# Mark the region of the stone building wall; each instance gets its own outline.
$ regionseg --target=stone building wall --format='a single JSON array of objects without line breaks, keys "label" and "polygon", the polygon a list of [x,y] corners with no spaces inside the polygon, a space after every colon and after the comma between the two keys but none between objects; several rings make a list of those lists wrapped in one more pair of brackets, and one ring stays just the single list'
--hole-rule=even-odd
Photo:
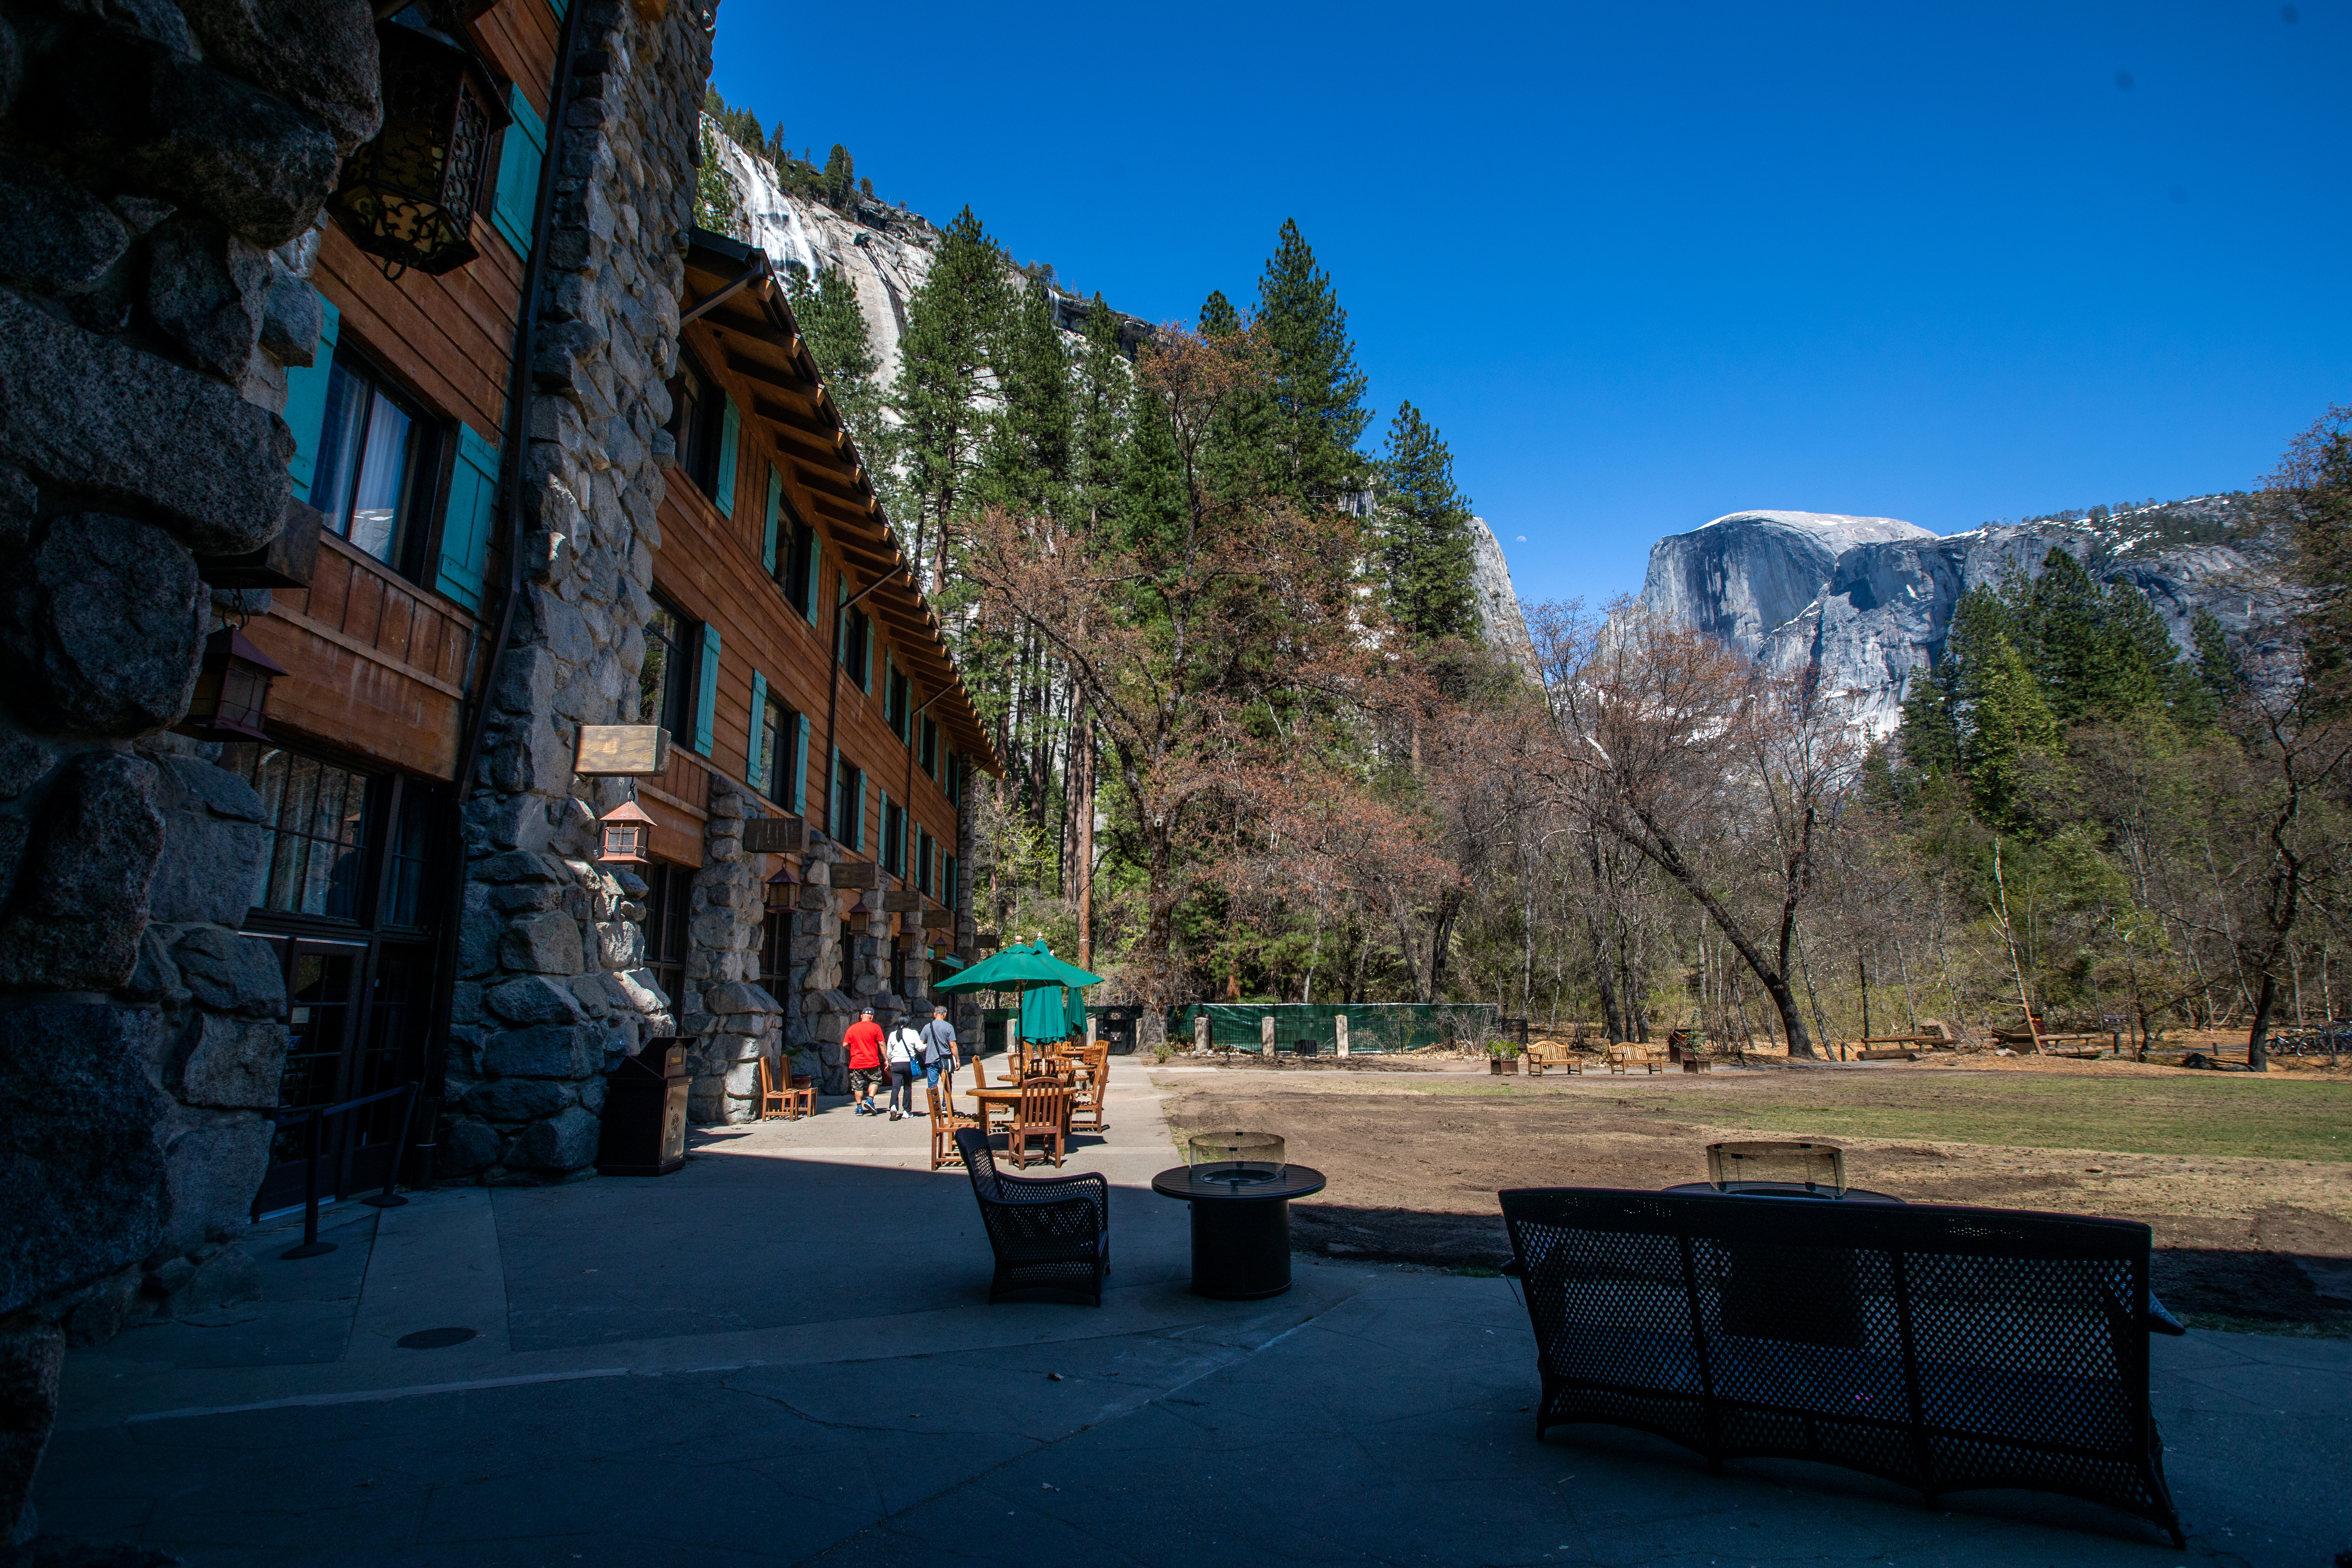
[{"label": "stone building wall", "polygon": [[[691,223],[698,110],[710,65],[710,39],[699,4],[646,7],[614,0],[572,0],[582,9],[571,108],[551,134],[559,167],[524,462],[525,586],[512,640],[495,677],[495,705],[463,824],[467,886],[440,1173],[488,1182],[561,1181],[594,1162],[604,1074],[650,1037],[694,1028],[696,997],[666,998],[644,963],[642,880],[597,866],[594,817],[628,795],[625,781],[576,782],[571,769],[580,723],[635,722],[667,439],[686,234]],[[722,874],[697,895],[731,885]]]},{"label": "stone building wall", "polygon": [[146,0],[139,4],[0,4],[0,1544],[30,1532],[25,1497],[51,1420],[65,1342],[107,1338],[129,1314],[249,1293],[242,1255],[228,1247],[264,1173],[286,1039],[282,978],[267,945],[238,935],[264,840],[262,805],[245,783],[211,763],[215,750],[167,732],[185,716],[206,636],[247,602],[207,588],[206,563],[276,539],[289,509],[284,368],[312,360],[321,321],[304,288],[310,232],[345,157],[381,120],[372,11],[364,0]]}]

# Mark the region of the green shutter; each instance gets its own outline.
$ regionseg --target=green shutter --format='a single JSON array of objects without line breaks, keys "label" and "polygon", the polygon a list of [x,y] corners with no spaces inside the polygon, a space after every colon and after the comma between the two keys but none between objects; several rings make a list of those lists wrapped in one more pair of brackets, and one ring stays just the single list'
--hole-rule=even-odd
[{"label": "green shutter", "polygon": [[805,818],[805,787],[810,734],[810,722],[805,714],[799,717],[797,740],[792,761],[793,811]]},{"label": "green shutter", "polygon": [[295,496],[308,500],[320,439],[340,321],[339,308],[320,296],[324,321],[312,365],[287,369],[288,395],[283,416],[297,439],[297,451],[289,465]]},{"label": "green shutter", "polygon": [[480,610],[484,595],[489,543],[496,521],[499,473],[499,450],[462,423],[459,426],[458,458],[453,468],[447,508],[444,515],[435,588],[475,613]]},{"label": "green shutter", "polygon": [[838,843],[846,842],[842,836],[840,818],[843,815],[845,794],[841,768],[841,753],[838,746],[833,746],[831,752],[824,795],[828,833]]},{"label": "green shutter", "polygon": [[740,433],[740,413],[733,400],[730,396],[726,402],[722,424],[715,495],[711,499],[721,514],[732,518],[737,472],[737,453]]},{"label": "green shutter", "polygon": [[746,778],[754,789],[764,795],[770,793],[772,784],[768,776],[768,759],[762,745],[767,694],[767,685],[763,673],[754,670],[752,677],[748,742]]},{"label": "green shutter", "polygon": [[713,755],[715,730],[715,703],[720,658],[721,637],[716,626],[706,624],[703,628],[700,677],[698,682],[695,750],[707,759]]},{"label": "green shutter", "polygon": [[851,817],[853,834],[850,847],[861,850],[865,847],[863,839],[864,808],[866,781],[861,769],[853,769],[856,778],[856,784]]},{"label": "green shutter", "polygon": [[804,601],[802,608],[804,616],[814,626],[814,608],[818,599],[821,573],[821,537],[812,527],[810,536],[808,579],[803,588]]},{"label": "green shutter", "polygon": [[886,722],[893,731],[894,734],[899,732],[899,719],[895,705],[895,688],[893,683],[894,665],[891,656],[886,653],[884,663],[884,676],[883,686]]},{"label": "green shutter", "polygon": [[546,145],[546,130],[520,87],[510,84],[509,107],[513,120],[503,139],[492,216],[494,225],[508,240],[520,258],[528,258],[531,247],[540,183]]},{"label": "green shutter", "polygon": [[764,531],[763,560],[765,570],[772,577],[777,571],[780,518],[782,504],[781,472],[771,465]]},{"label": "green shutter", "polygon": [[890,798],[886,789],[878,792],[878,807],[877,814],[878,837],[876,858],[877,863],[887,868],[892,858],[893,836],[890,826]]},{"label": "green shutter", "polygon": [[867,615],[863,640],[861,665],[858,679],[861,690],[870,695],[872,691],[872,653],[876,639],[871,617]]}]

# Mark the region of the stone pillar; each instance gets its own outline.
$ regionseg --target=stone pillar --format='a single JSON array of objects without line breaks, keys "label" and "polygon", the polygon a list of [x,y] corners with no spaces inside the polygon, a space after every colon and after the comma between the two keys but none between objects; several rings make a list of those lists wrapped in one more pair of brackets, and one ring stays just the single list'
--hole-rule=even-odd
[{"label": "stone pillar", "polygon": [[1211,1050],[1211,1032],[1210,1020],[1205,1013],[1195,1014],[1193,1021],[1193,1054],[1198,1055],[1208,1055]]},{"label": "stone pillar", "polygon": [[559,160],[521,474],[523,584],[512,638],[492,680],[491,713],[462,826],[467,880],[450,1058],[450,1122],[441,1136],[443,1172],[488,1182],[544,1182],[585,1173],[595,1154],[605,1075],[648,1037],[674,1032],[698,1015],[696,996],[665,997],[643,960],[644,883],[596,865],[593,816],[628,795],[626,781],[576,781],[570,769],[579,724],[635,721],[665,463],[684,263],[678,237],[690,224],[709,39],[687,5],[652,10],[605,0],[573,0],[582,6],[572,106],[549,153]]},{"label": "stone pillar", "polygon": [[1346,1015],[1335,1016],[1336,1055],[1340,1058],[1347,1058],[1349,1054],[1349,1021]]},{"label": "stone pillar", "polygon": [[281,418],[287,365],[310,363],[321,323],[307,287],[308,236],[346,157],[381,121],[372,14],[364,0],[320,0],[289,27],[268,7],[142,3],[0,14],[0,109],[9,132],[0,183],[0,1116],[10,1160],[0,1270],[0,1550],[31,1533],[26,1498],[52,1417],[63,1338],[103,1340],[135,1303],[186,1302],[196,1279],[215,1302],[250,1289],[221,1255],[260,1181],[285,1043],[282,985],[266,948],[236,935],[256,870],[261,810],[249,787],[210,764],[215,751],[164,733],[184,719],[206,635],[249,601],[207,585],[214,564],[275,541],[289,513],[293,437]]},{"label": "stone pillar", "polygon": [[1259,1030],[1261,1055],[1271,1059],[1276,1054],[1276,1022],[1274,1016],[1270,1013],[1261,1016]]},{"label": "stone pillar", "polygon": [[693,1078],[689,1098],[689,1120],[697,1124],[740,1123],[757,1120],[757,1058],[778,1051],[782,1006],[756,982],[764,915],[764,889],[756,858],[741,851],[741,825],[746,816],[766,816],[766,807],[726,778],[713,774],[702,866],[693,879],[683,1011],[678,1032],[698,1042],[688,1048]]},{"label": "stone pillar", "polygon": [[844,857],[838,845],[814,827],[805,829],[801,908],[794,917],[792,957],[798,1012],[792,1019],[786,1043],[793,1071],[811,1076],[824,1094],[843,1094],[847,1092],[845,1063],[840,1040],[856,1018],[858,1005],[844,990],[842,895],[831,886],[832,869]]}]

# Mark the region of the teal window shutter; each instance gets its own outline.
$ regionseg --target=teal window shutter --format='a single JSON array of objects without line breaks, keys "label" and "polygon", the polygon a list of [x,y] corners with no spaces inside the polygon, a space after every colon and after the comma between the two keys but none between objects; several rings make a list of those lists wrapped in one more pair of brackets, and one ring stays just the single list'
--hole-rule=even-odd
[{"label": "teal window shutter", "polygon": [[509,107],[513,120],[503,139],[498,181],[492,212],[493,224],[520,256],[527,258],[530,250],[541,171],[546,149],[546,129],[520,87],[510,85]]},{"label": "teal window shutter", "polygon": [[297,451],[289,465],[295,496],[308,500],[321,435],[340,317],[339,308],[320,296],[324,322],[312,365],[306,367],[289,367],[287,373],[288,395],[283,416],[297,439]]},{"label": "teal window shutter", "polygon": [[829,831],[836,842],[847,842],[843,834],[841,818],[846,815],[846,782],[842,772],[840,749],[835,745],[831,752],[825,795]]},{"label": "teal window shutter", "polygon": [[883,687],[886,721],[896,734],[899,732],[899,716],[893,700],[895,695],[892,681],[894,667],[892,658],[886,652],[884,662],[884,680]]},{"label": "teal window shutter", "polygon": [[770,469],[770,479],[764,530],[763,560],[766,571],[772,577],[777,570],[782,496],[781,472],[772,466]]},{"label": "teal window shutter", "polygon": [[713,754],[715,729],[715,703],[720,657],[721,639],[718,627],[706,624],[703,628],[701,660],[697,699],[695,750],[708,759]]},{"label": "teal window shutter", "polygon": [[740,413],[733,400],[730,396],[726,402],[722,424],[715,495],[710,499],[722,514],[732,518],[737,474],[737,453],[740,433]]},{"label": "teal window shutter", "polygon": [[852,817],[853,837],[851,847],[861,850],[865,847],[863,839],[864,803],[866,796],[866,780],[862,770],[856,770]]},{"label": "teal window shutter", "polygon": [[811,730],[807,715],[799,718],[797,741],[793,752],[792,800],[794,815],[806,816],[805,795],[806,767]]},{"label": "teal window shutter", "polygon": [[803,616],[814,625],[814,606],[818,600],[818,592],[821,574],[821,537],[812,530],[810,546],[808,580],[804,587],[805,599],[803,607]]},{"label": "teal window shutter", "polygon": [[444,517],[435,587],[470,611],[479,611],[483,604],[489,543],[495,524],[499,479],[499,450],[467,426],[459,424],[458,458],[453,469],[447,508]]},{"label": "teal window shutter", "polygon": [[761,794],[768,794],[772,784],[768,775],[769,759],[762,745],[767,690],[767,685],[763,673],[754,670],[752,677],[746,771],[747,781]]},{"label": "teal window shutter", "polygon": [[858,680],[861,689],[870,695],[872,691],[872,654],[875,639],[869,616],[864,641],[863,655]]},{"label": "teal window shutter", "polygon": [[887,868],[892,860],[892,844],[890,799],[886,789],[878,793],[877,820],[879,826],[877,857],[877,862]]}]

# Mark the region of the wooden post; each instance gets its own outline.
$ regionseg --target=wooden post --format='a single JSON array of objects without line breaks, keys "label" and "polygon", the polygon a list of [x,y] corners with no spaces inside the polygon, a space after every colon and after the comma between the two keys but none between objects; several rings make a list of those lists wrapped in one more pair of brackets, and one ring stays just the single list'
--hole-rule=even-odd
[{"label": "wooden post", "polygon": [[1349,1020],[1345,1015],[1335,1016],[1336,1055],[1343,1058],[1349,1057]]},{"label": "wooden post", "polygon": [[1260,1026],[1261,1052],[1264,1057],[1270,1058],[1276,1055],[1275,1031],[1276,1027],[1274,1016],[1269,1012],[1262,1016]]},{"label": "wooden post", "polygon": [[1205,1012],[1195,1015],[1193,1022],[1193,1052],[1197,1055],[1207,1055],[1210,1051],[1210,1021]]}]

